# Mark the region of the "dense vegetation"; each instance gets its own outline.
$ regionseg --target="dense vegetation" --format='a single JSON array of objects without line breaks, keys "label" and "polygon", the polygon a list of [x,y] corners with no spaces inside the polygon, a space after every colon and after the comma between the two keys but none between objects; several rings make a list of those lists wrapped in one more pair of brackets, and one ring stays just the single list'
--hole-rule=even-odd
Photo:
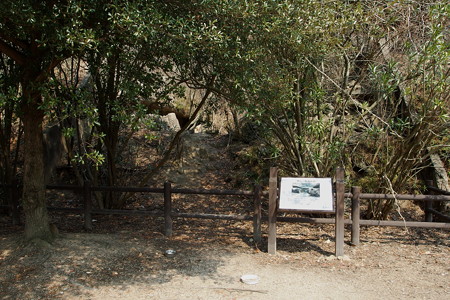
[{"label": "dense vegetation", "polygon": [[[280,164],[285,175],[330,177],[337,165],[345,165],[350,180],[373,192],[401,192],[417,184],[416,178],[433,152],[448,160],[449,154],[449,21],[450,5],[445,1],[332,1],[325,0],[285,1],[151,1],[100,1],[78,0],[54,1],[4,0],[0,5],[0,31],[1,179],[9,183],[17,174],[17,153],[24,152],[22,204],[26,215],[25,237],[52,240],[45,205],[44,129],[57,124],[64,137],[69,159],[80,182],[87,179],[99,184],[115,185],[123,181],[118,170],[128,141],[138,130],[156,126],[149,112],[170,107],[175,111],[184,109],[185,120],[160,162],[150,167],[153,173],[165,162],[182,134],[203,110],[227,108],[232,111],[235,120],[233,133],[243,138],[249,130],[259,146],[253,151],[249,149],[249,164],[261,161]],[[372,218],[386,218],[394,203],[373,202],[370,210]],[[120,207],[127,198],[108,195],[97,201],[100,207]],[[188,99],[186,91],[197,92],[200,96]]]}]

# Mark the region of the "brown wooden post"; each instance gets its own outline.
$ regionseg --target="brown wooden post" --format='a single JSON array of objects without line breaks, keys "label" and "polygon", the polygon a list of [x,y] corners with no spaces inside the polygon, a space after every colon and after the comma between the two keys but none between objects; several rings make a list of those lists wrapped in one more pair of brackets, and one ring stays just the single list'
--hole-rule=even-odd
[{"label": "brown wooden post", "polygon": [[19,185],[17,179],[14,179],[11,184],[10,191],[10,205],[12,221],[13,225],[17,225],[20,224],[19,203],[19,196],[20,198],[19,191]]},{"label": "brown wooden post", "polygon": [[335,255],[338,257],[344,255],[344,195],[345,191],[344,176],[344,170],[341,166],[336,169],[336,203],[335,226]]},{"label": "brown wooden post", "polygon": [[92,230],[93,226],[92,225],[92,198],[91,185],[90,181],[85,181],[83,186],[83,190],[84,210],[84,226],[86,230]]},{"label": "brown wooden post", "polygon": [[173,233],[173,222],[171,214],[172,212],[172,208],[171,187],[171,183],[169,182],[165,182],[164,185],[164,235],[167,237],[171,237]]},{"label": "brown wooden post", "polygon": [[352,220],[351,235],[351,241],[352,245],[356,246],[359,245],[360,241],[360,201],[359,196],[360,198],[361,188],[359,187],[356,186],[352,187],[352,205],[351,216]]},{"label": "brown wooden post", "polygon": [[261,237],[261,219],[262,215],[261,198],[261,186],[256,184],[254,187],[254,207],[253,228],[253,238],[255,243],[257,244],[261,243],[262,238]]},{"label": "brown wooden post", "polygon": [[269,213],[268,220],[269,224],[268,229],[268,254],[276,254],[276,225],[277,203],[277,193],[278,195],[277,188],[277,171],[278,171],[276,167],[270,167],[269,188]]},{"label": "brown wooden post", "polygon": [[[429,210],[432,209],[433,209],[433,201],[425,201],[424,205],[425,209],[425,222],[433,222],[433,213]],[[425,182],[427,186],[434,187],[434,183],[433,180],[426,180]],[[428,192],[428,194],[433,194],[433,192]]]}]

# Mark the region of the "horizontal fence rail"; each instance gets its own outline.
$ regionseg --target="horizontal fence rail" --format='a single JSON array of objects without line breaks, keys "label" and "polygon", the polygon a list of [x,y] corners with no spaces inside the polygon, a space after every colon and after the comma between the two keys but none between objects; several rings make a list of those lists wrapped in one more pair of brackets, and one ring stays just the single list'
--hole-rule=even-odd
[{"label": "horizontal fence rail", "polygon": [[[450,223],[426,222],[404,221],[375,220],[369,220],[359,219],[360,225],[371,226],[378,226],[401,227],[406,227],[427,228],[446,229],[450,229]],[[285,222],[290,223],[298,223],[321,224],[335,224],[335,218],[316,218],[294,217],[277,217],[277,221]],[[354,221],[350,219],[345,219],[343,224],[349,225],[353,225]],[[263,217],[262,219],[267,221],[267,217]]]},{"label": "horizontal fence rail", "polygon": [[137,187],[124,187],[116,186],[118,187],[102,186],[91,186],[89,189],[92,191],[96,191],[117,192],[128,192],[132,193],[136,192],[149,193],[164,193],[164,189],[162,188],[157,188]]},{"label": "horizontal fence rail", "polygon": [[174,213],[170,214],[174,217],[188,218],[207,219],[211,219],[232,220],[242,220],[240,221],[247,220],[252,220],[254,216],[246,215],[234,215],[214,214],[207,214],[205,213],[201,214],[181,213],[174,212]]},{"label": "horizontal fence rail", "polygon": [[[405,195],[379,194],[361,193],[360,187],[352,187],[351,200],[352,198],[351,223],[351,241],[353,245],[358,245],[360,241],[360,225],[369,226],[383,226],[406,227],[427,228],[446,229],[450,229],[450,223],[443,223],[432,222],[432,214],[430,218],[432,207],[434,202],[446,201],[450,201],[450,196],[446,195]],[[383,200],[404,200],[421,201],[425,203],[425,222],[403,221],[379,220],[366,220],[360,219],[360,199]],[[432,182],[428,181],[426,183],[429,191],[431,191]],[[444,216],[448,219],[448,217],[442,214]]]},{"label": "horizontal fence rail", "polygon": [[[47,190],[64,190],[81,192],[83,198],[82,207],[47,207],[51,211],[60,211],[84,214],[84,227],[92,230],[92,215],[122,215],[159,217],[164,218],[164,235],[172,236],[172,218],[186,218],[232,220],[241,221],[253,220],[254,230],[253,234],[255,242],[261,242],[261,221],[268,222],[268,216],[262,216],[262,198],[269,195],[269,191],[262,191],[260,186],[256,185],[253,191],[223,190],[215,189],[200,189],[172,188],[170,183],[165,183],[163,188],[139,187],[130,187],[118,186],[114,187],[104,186],[94,186],[87,182],[82,186],[70,185],[47,185]],[[351,219],[343,220],[344,224],[352,226],[352,243],[355,245],[359,244],[359,236],[360,226],[380,226],[413,227],[445,229],[450,229],[450,223],[440,222],[431,222],[430,214],[437,216],[443,220],[450,221],[449,217],[433,208],[433,203],[443,201],[450,201],[450,192],[443,191],[428,184],[427,190],[434,195],[410,195],[400,194],[396,195],[388,194],[361,193],[361,189],[353,186],[351,192],[344,193],[345,198],[352,199],[351,212]],[[252,214],[233,214],[187,213],[177,212],[172,209],[171,194],[232,196],[253,197],[254,205]],[[424,202],[427,222],[409,221],[375,220],[368,220],[360,219],[360,200],[396,200],[403,201],[407,200]],[[145,210],[99,209],[93,208],[92,197],[92,192],[103,192],[154,193],[164,194],[164,209]],[[0,187],[7,191],[8,199],[8,205],[0,206],[8,209],[13,220],[13,224],[19,224],[19,185],[16,181],[10,184],[0,184]],[[319,218],[279,216],[276,221],[318,224],[335,224],[335,218]]]},{"label": "horizontal fence rail", "polygon": [[442,195],[413,195],[403,194],[399,195],[385,194],[377,194],[361,193],[360,195],[360,199],[386,200],[401,200],[422,201],[450,201],[450,196]]}]

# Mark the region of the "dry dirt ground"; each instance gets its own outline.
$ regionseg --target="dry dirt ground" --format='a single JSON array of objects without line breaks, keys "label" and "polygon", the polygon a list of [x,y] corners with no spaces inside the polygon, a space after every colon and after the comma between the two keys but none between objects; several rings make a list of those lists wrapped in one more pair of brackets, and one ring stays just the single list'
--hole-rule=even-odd
[{"label": "dry dirt ground", "polygon": [[[252,239],[252,222],[175,219],[173,237],[167,238],[161,234],[163,219],[150,217],[96,216],[92,232],[83,231],[83,217],[76,214],[51,212],[51,220],[59,227],[60,237],[50,246],[23,243],[20,238],[23,226],[12,226],[8,217],[0,215],[0,299],[450,299],[450,243],[448,230],[362,227],[360,246],[345,245],[345,257],[334,258],[334,225],[278,224],[277,255],[267,255],[267,235],[261,245],[255,245]],[[217,141],[207,142],[198,135],[184,148],[192,148],[182,162],[167,168],[174,187],[231,188],[233,163],[225,159],[218,159],[216,155],[223,155],[224,145]],[[222,199],[211,197],[205,198],[188,196],[174,199],[174,209],[178,211],[212,213],[249,214],[252,209],[251,199]],[[161,195],[138,195],[139,200],[130,204],[131,208],[138,209],[161,210]],[[259,282],[252,286],[239,280],[245,273],[259,276]],[[404,212],[404,216],[422,217],[418,209]],[[163,255],[168,248],[177,251],[173,258]],[[75,202],[73,195],[66,204]],[[350,240],[348,227],[345,241]],[[67,195],[57,194],[66,200]],[[160,183],[168,178],[160,178]]]},{"label": "dry dirt ground", "polygon": [[[428,230],[381,229],[373,227],[362,231],[362,243],[355,247],[346,244],[344,257],[337,259],[333,256],[334,249],[333,226],[282,224],[278,231],[277,255],[268,255],[264,243],[259,249],[252,243],[249,223],[222,221],[181,221],[175,223],[175,235],[171,238],[166,238],[159,233],[159,228],[150,221],[146,222],[124,218],[111,222],[107,216],[97,221],[98,226],[97,233],[71,232],[62,234],[51,247],[37,247],[32,244],[24,245],[14,232],[21,228],[3,225],[0,237],[0,299],[7,299],[450,299],[450,246],[448,231]],[[240,277],[245,274],[256,274],[259,278],[259,284],[249,285],[241,282]],[[134,230],[120,230],[111,226],[125,227],[135,221]],[[174,249],[177,253],[172,257],[165,257],[166,249]]]}]

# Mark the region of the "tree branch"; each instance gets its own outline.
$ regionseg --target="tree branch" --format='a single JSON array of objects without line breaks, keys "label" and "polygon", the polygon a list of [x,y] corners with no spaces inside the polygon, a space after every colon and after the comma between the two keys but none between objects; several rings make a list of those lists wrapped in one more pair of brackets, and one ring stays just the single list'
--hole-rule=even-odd
[{"label": "tree branch", "polygon": [[27,42],[25,41],[11,37],[11,36],[6,35],[2,32],[0,32],[0,39],[2,39],[5,41],[9,42],[14,45],[19,47],[24,50],[30,49],[29,48],[29,44],[25,43]]},{"label": "tree branch", "polygon": [[26,61],[26,56],[21,53],[6,43],[4,40],[0,39],[0,52],[1,52],[8,56],[20,65],[25,65]]}]

